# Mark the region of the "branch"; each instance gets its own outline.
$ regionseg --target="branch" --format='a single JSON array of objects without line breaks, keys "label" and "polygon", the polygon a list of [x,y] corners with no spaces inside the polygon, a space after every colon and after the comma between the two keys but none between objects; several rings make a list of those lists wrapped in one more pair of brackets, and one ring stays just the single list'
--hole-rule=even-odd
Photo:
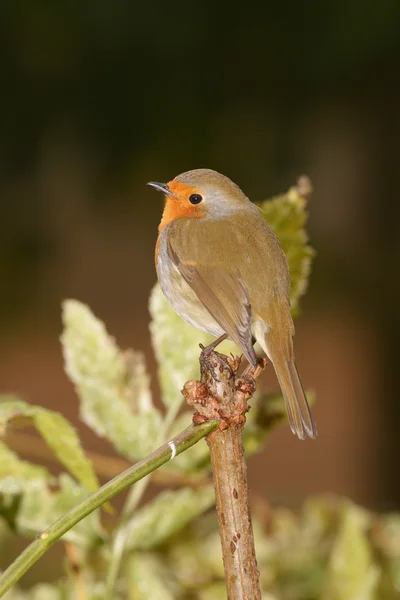
[{"label": "branch", "polygon": [[217,420],[211,420],[201,425],[191,425],[169,442],[163,445],[152,453],[104,485],[82,502],[69,511],[47,529],[40,534],[36,538],[17,558],[0,577],[0,597],[27,572],[30,567],[64,534],[85,517],[125,489],[155,470],[175,456],[181,453],[196,443],[218,427],[219,423]]},{"label": "branch", "polygon": [[[248,409],[247,400],[254,394],[256,381],[245,372],[240,378],[237,374],[240,362],[213,351],[204,348],[200,358],[201,374],[201,381],[186,382],[183,392],[187,403],[195,407],[194,423],[205,422],[209,419],[220,419],[219,429],[208,436],[207,441],[210,447],[217,504],[217,510],[228,596],[228,600],[260,600],[261,596],[248,494],[247,474],[242,437],[242,431]],[[267,362],[263,362],[252,375],[258,376]]]},{"label": "branch", "polygon": [[[19,454],[25,456],[29,459],[45,460],[51,463],[59,464],[58,460],[43,440],[35,435],[18,431],[7,430],[5,439],[7,446],[15,451]],[[106,480],[114,477],[129,468],[132,464],[129,460],[119,457],[113,456],[109,456],[89,450],[85,450],[85,454],[94,465],[95,471],[99,477]],[[202,475],[186,475],[170,470],[156,470],[152,476],[152,483],[164,487],[179,487],[184,486],[197,488],[210,483],[210,479],[206,476]]]}]

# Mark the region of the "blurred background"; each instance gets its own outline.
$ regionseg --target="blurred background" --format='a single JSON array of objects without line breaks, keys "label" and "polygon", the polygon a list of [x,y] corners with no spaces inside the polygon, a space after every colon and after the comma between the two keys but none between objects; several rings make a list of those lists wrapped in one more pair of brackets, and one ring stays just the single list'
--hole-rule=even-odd
[{"label": "blurred background", "polygon": [[[274,502],[296,507],[310,493],[334,491],[378,510],[400,509],[400,481],[398,477],[400,410],[398,387],[400,219],[399,183],[400,97],[400,3],[396,0],[333,0],[325,2],[251,2],[237,7],[231,2],[139,2],[98,0],[94,2],[5,0],[0,4],[0,389],[63,412],[77,424],[89,450],[112,452],[79,422],[77,399],[63,372],[59,336],[61,331],[60,302],[69,296],[88,303],[122,345],[145,350],[149,365],[153,365],[148,325],[148,295],[155,281],[153,252],[163,199],[144,184],[149,180],[168,181],[182,171],[203,166],[219,170],[237,182],[254,202],[286,190],[302,172],[311,176],[315,191],[309,206],[311,243],[318,251],[310,284],[297,325],[296,343],[298,363],[306,387],[316,389],[318,399],[314,411],[319,429],[318,442],[298,442],[285,427],[274,433],[264,453],[250,460],[251,489]],[[271,370],[265,384],[277,387]]]}]

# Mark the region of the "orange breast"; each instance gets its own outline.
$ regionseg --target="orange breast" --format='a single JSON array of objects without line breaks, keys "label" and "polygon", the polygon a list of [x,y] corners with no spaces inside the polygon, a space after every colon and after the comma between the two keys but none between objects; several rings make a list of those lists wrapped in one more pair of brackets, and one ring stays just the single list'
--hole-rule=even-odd
[{"label": "orange breast", "polygon": [[159,228],[159,233],[174,220],[180,218],[201,218],[205,216],[205,214],[200,205],[192,205],[189,200],[190,195],[193,194],[200,193],[198,189],[192,186],[175,181],[167,183],[169,188],[175,197],[167,196],[163,213]]}]

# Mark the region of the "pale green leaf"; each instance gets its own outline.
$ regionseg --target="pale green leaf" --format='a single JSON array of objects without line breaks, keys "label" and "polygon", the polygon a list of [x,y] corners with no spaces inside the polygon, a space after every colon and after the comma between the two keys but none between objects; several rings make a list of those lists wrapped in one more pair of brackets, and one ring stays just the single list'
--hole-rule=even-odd
[{"label": "pale green leaf", "polygon": [[198,600],[226,600],[227,594],[225,583],[221,581],[222,582],[217,582],[210,585],[200,590],[197,595]]},{"label": "pale green leaf", "polygon": [[61,589],[55,584],[50,584],[40,583],[29,589],[23,589],[15,586],[4,595],[4,600],[70,600],[70,597],[65,595]]},{"label": "pale green leaf", "polygon": [[[387,558],[400,560],[400,514],[396,513],[389,513],[381,517],[379,523],[379,527],[376,527],[374,533],[374,540],[376,545],[383,554]],[[399,582],[400,580],[400,570],[399,572]]]},{"label": "pale green leaf", "polygon": [[92,463],[85,455],[82,449],[79,438],[75,429],[67,419],[57,412],[26,403],[21,400],[7,396],[0,396],[0,425],[4,427],[12,420],[27,419],[32,422],[56,456],[68,471],[90,491],[95,491],[98,487],[98,481]]},{"label": "pale green leaf", "polygon": [[181,403],[183,399],[181,393],[182,388],[186,381],[199,378],[199,364],[198,360],[200,353],[199,343],[206,345],[214,338],[190,326],[177,315],[164,296],[158,284],[156,284],[151,293],[149,307],[151,318],[150,328],[154,350],[158,364],[158,373],[162,399],[165,405],[169,406],[177,402]]},{"label": "pale green leaf", "polygon": [[107,332],[103,323],[92,314],[88,307],[77,301],[70,300],[63,303],[64,330],[62,340],[66,371],[77,390],[80,400],[80,414],[85,423],[99,435],[110,440],[119,452],[129,458],[137,459],[146,455],[154,449],[154,440],[161,424],[161,415],[152,404],[149,379],[146,370],[143,355],[132,351],[124,353],[120,351],[112,337]]},{"label": "pale green leaf", "polygon": [[[177,536],[175,536],[167,548],[168,556],[168,564],[173,566],[176,578],[180,585],[186,589],[190,588],[194,589],[198,589],[210,583],[214,580],[213,571],[206,564],[202,546],[199,542],[201,538],[194,529],[193,527],[189,526]],[[221,550],[221,545],[219,540],[219,553],[218,558],[222,563]]]},{"label": "pale green leaf", "polygon": [[33,415],[34,423],[43,438],[59,460],[75,478],[79,481],[90,491],[95,491],[99,485],[92,462],[86,457],[81,446],[79,438],[73,426],[59,413],[42,409],[37,409]]},{"label": "pale green leaf", "polygon": [[[2,513],[17,532],[27,537],[33,537],[38,533],[46,529],[66,512],[88,496],[88,491],[66,474],[62,474],[59,479],[60,489],[55,491],[49,489],[48,485],[44,479],[25,480],[20,478],[10,476],[1,481]],[[104,536],[100,523],[99,511],[95,511],[78,523],[75,527],[65,534],[64,539],[85,546],[89,546],[96,542]]]},{"label": "pale green leaf", "polygon": [[[24,411],[26,411],[27,403],[16,396],[9,394],[0,394],[0,433],[4,435],[8,424],[11,420],[19,418],[20,421],[23,421]],[[29,423],[30,418],[30,414],[27,418]]]},{"label": "pale green leaf", "polygon": [[11,477],[20,480],[32,480],[36,479],[51,480],[51,477],[47,470],[43,467],[21,459],[0,440],[0,491],[1,493],[3,481],[8,477]]},{"label": "pale green leaf", "polygon": [[366,533],[365,513],[351,504],[344,504],[342,513],[340,526],[331,553],[323,596],[323,600],[375,600],[379,574],[379,569],[374,563],[368,539]]},{"label": "pale green leaf", "polygon": [[141,552],[142,553],[133,553],[129,558],[127,565],[127,574],[128,594],[129,600],[174,600],[176,597],[172,590],[171,579],[171,575],[161,558],[155,555]]},{"label": "pale green leaf", "polygon": [[[199,590],[196,596],[197,600],[226,600],[227,596],[226,586],[224,582],[216,582],[204,588]],[[263,592],[262,595],[262,600],[278,600],[278,597],[267,592]]]},{"label": "pale green leaf", "polygon": [[178,532],[186,525],[204,512],[214,504],[215,500],[214,490],[212,486],[206,486],[198,490],[183,488],[176,491],[166,491],[161,493],[152,501],[137,511],[131,522],[130,526],[128,546],[132,549],[151,549],[163,543],[172,535]]},{"label": "pale green leaf", "polygon": [[[35,585],[29,589],[13,586],[11,590],[4,595],[4,600],[104,600],[105,594],[104,583],[93,581],[87,582],[87,571],[84,575],[85,593],[84,598],[77,595],[77,585],[75,581],[68,580],[64,578],[57,581],[51,584],[41,583]],[[121,596],[114,593],[113,600],[122,600]]]},{"label": "pale green leaf", "polygon": [[278,236],[288,260],[291,279],[291,307],[294,314],[298,312],[299,299],[306,292],[312,259],[315,253],[308,243],[308,236],[305,228],[308,216],[306,209],[307,202],[306,198],[300,195],[297,187],[291,187],[287,193],[265,201],[260,204],[262,215]]},{"label": "pale green leaf", "polygon": [[29,590],[29,600],[62,600],[64,593],[54,585],[43,583],[35,585],[33,589]]},{"label": "pale green leaf", "polygon": [[197,589],[211,583],[213,581],[224,578],[224,573],[221,549],[221,543],[218,530],[218,524],[215,510],[211,510],[190,522],[179,534],[173,537],[167,547],[168,563],[176,566],[176,576],[181,585],[186,588],[193,587]]}]

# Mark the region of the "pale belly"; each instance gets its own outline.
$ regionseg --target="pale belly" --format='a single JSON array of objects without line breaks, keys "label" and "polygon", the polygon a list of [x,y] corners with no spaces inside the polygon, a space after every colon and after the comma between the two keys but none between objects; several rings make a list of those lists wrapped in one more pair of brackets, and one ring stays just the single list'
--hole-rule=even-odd
[{"label": "pale belly", "polygon": [[186,282],[175,265],[170,259],[167,252],[165,241],[161,239],[157,264],[157,270],[160,286],[164,294],[177,314],[185,321],[189,324],[198,329],[206,332],[216,337],[222,336],[225,332],[215,320],[204,306],[199,300],[197,296]]}]

